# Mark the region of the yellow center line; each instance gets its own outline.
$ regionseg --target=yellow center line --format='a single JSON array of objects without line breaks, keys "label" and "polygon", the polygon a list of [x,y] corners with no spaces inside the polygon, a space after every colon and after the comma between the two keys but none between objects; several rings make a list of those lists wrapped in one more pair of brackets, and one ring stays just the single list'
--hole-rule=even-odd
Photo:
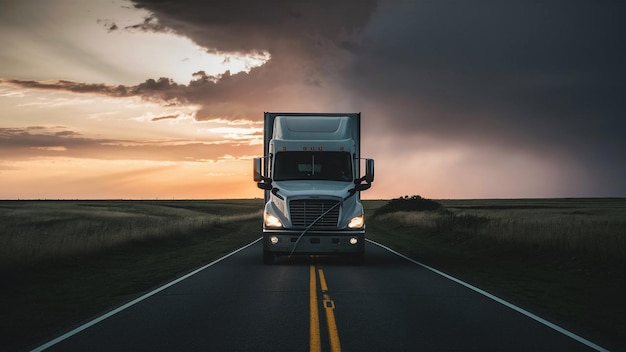
[{"label": "yellow center line", "polygon": [[310,352],[321,352],[320,332],[318,311],[317,294],[317,289],[315,267],[316,266],[312,265],[310,267]]},{"label": "yellow center line", "polygon": [[320,268],[318,271],[320,279],[321,288],[322,292],[327,292],[328,290],[323,270]]},{"label": "yellow center line", "polygon": [[331,300],[329,295],[327,294],[328,288],[323,270],[320,268],[318,271],[320,279],[320,283],[323,294],[323,300],[326,316],[328,330],[331,350],[331,352],[340,352],[341,348],[338,331],[334,314],[334,302]]}]

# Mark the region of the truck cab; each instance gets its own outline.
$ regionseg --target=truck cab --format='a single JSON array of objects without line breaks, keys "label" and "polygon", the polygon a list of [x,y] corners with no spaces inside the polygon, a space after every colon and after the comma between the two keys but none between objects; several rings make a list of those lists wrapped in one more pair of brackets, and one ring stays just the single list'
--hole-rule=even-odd
[{"label": "truck cab", "polygon": [[[263,189],[265,201],[263,223],[263,261],[267,264],[272,264],[278,255],[319,254],[350,255],[362,260],[364,256],[365,225],[359,193],[369,188],[374,179],[374,160],[360,158],[360,113],[265,113],[264,124],[264,157],[254,159],[254,178],[259,188]],[[361,169],[365,169],[365,175],[361,176]]]}]

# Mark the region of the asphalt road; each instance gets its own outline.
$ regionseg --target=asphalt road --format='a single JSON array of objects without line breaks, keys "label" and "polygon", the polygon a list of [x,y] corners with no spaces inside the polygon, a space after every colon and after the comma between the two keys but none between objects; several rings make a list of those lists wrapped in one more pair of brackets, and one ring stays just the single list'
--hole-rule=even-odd
[{"label": "asphalt road", "polygon": [[330,257],[297,257],[288,261],[280,259],[276,265],[262,265],[260,241],[252,245],[168,287],[147,295],[53,342],[46,350],[53,351],[410,351],[593,351],[593,348],[492,299],[371,243],[367,243],[365,264],[359,265],[342,258]]}]

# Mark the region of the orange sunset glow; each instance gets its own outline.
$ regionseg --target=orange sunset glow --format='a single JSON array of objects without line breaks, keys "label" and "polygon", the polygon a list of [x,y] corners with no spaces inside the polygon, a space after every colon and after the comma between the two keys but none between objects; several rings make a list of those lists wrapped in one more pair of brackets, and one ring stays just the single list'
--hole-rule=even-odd
[{"label": "orange sunset glow", "polygon": [[[0,199],[205,199],[262,197],[251,177],[252,158],[262,155],[263,111],[362,112],[362,156],[376,160],[376,183],[362,197],[372,199],[418,194],[430,198],[489,198],[626,196],[623,131],[624,83],[623,53],[608,44],[625,42],[610,20],[618,11],[605,4],[590,8],[577,5],[565,16],[556,5],[539,9],[533,4],[479,4],[448,8],[433,4],[416,4],[373,1],[332,3],[332,13],[324,3],[280,2],[268,4],[240,0],[227,4],[166,1],[0,1],[0,184]],[[523,15],[542,10],[543,16],[529,22]],[[589,31],[581,30],[581,22],[588,25]]]}]

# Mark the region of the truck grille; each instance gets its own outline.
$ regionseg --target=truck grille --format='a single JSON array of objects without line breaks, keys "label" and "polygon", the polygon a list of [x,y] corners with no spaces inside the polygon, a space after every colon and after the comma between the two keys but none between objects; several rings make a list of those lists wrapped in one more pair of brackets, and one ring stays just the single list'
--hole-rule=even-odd
[{"label": "truck grille", "polygon": [[[305,199],[300,200],[293,200],[289,203],[291,219],[292,224],[294,227],[305,228],[307,227],[320,216],[338,203],[340,201],[335,200]],[[321,228],[337,228],[340,210],[340,206],[336,206],[312,226],[312,229]]]}]

